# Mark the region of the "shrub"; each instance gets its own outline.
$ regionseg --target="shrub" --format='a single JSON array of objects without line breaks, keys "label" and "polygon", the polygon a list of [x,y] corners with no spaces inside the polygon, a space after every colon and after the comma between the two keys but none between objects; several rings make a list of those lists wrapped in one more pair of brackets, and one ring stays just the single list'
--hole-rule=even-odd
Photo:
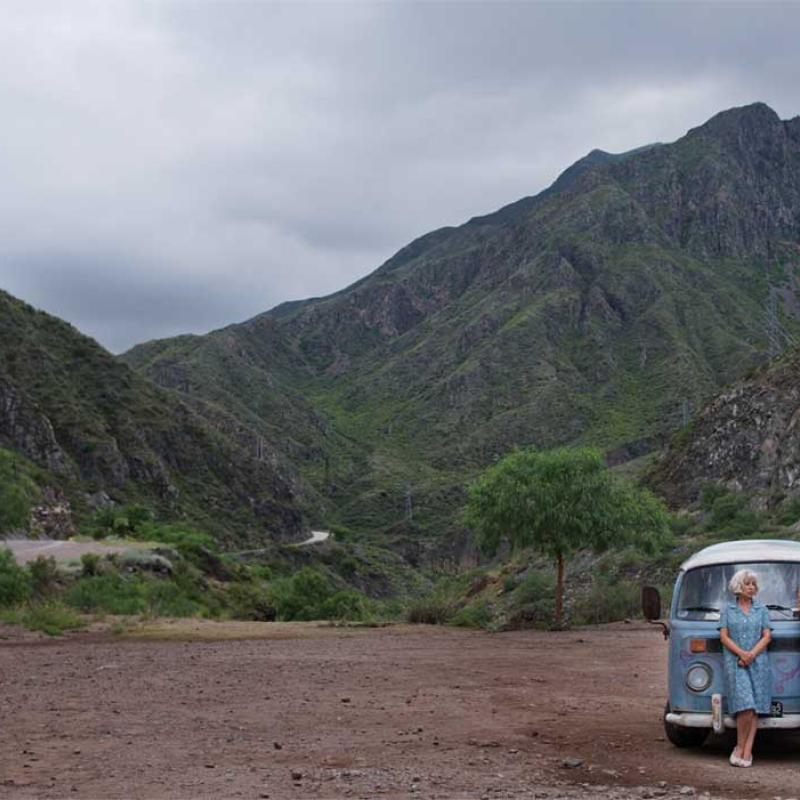
[{"label": "shrub", "polygon": [[95,512],[87,527],[88,532],[96,539],[100,539],[110,535],[125,537],[138,537],[153,520],[153,514],[147,507],[131,504],[126,506],[104,508]]},{"label": "shrub", "polygon": [[800,520],[800,497],[794,497],[784,503],[780,508],[778,514],[778,522],[783,525],[792,525],[796,523]]},{"label": "shrub", "polygon": [[142,584],[143,592],[148,611],[152,614],[158,616],[181,617],[189,617],[198,615],[204,610],[204,606],[187,596],[181,587],[170,581],[166,580],[151,579]]},{"label": "shrub", "polygon": [[453,617],[456,611],[456,608],[453,603],[440,597],[430,597],[418,600],[409,607],[407,614],[407,621],[414,624],[447,624]]},{"label": "shrub", "polygon": [[273,577],[273,571],[269,566],[262,564],[253,564],[248,567],[252,578],[263,581],[270,581]]},{"label": "shrub", "polygon": [[28,473],[29,469],[20,460],[16,454],[4,449],[0,448],[0,532],[24,527],[28,521],[31,507],[40,494],[39,489]]},{"label": "shrub", "polygon": [[267,588],[257,583],[247,583],[237,582],[229,585],[227,592],[227,600],[232,616],[236,619],[263,621],[272,621],[276,619],[277,613],[271,594]]},{"label": "shrub", "polygon": [[305,567],[290,577],[277,580],[271,584],[270,591],[271,597],[279,619],[284,620],[307,620],[324,618],[323,606],[326,600],[332,597],[335,591],[331,583],[321,574],[309,567]]},{"label": "shrub", "polygon": [[679,515],[675,514],[670,517],[669,523],[671,531],[675,536],[680,537],[688,534],[693,525],[692,519],[687,515]]},{"label": "shrub", "polygon": [[321,617],[326,619],[341,620],[362,621],[368,616],[369,610],[367,599],[361,594],[353,590],[340,590],[322,604],[320,610]]},{"label": "shrub", "polygon": [[31,587],[34,596],[38,598],[45,598],[50,596],[59,588],[60,576],[58,565],[53,557],[39,556],[28,564],[28,568],[31,578]]},{"label": "shrub", "polygon": [[714,483],[708,483],[702,487],[700,495],[700,504],[702,509],[706,511],[710,511],[715,501],[722,496],[729,495],[730,491],[720,484]]},{"label": "shrub", "polygon": [[101,557],[95,553],[85,553],[81,555],[82,575],[87,576],[93,576],[99,574],[100,569],[99,568]]},{"label": "shrub", "polygon": [[451,624],[462,627],[479,628],[490,628],[493,620],[493,615],[491,605],[484,601],[466,606],[458,611],[451,620]]},{"label": "shrub", "polygon": [[83,577],[74,583],[64,594],[64,602],[70,606],[86,612],[103,612],[122,615],[131,615],[144,612],[147,608],[147,603],[141,582],[137,580],[127,579],[118,574],[114,574]]},{"label": "shrub", "polygon": [[15,605],[24,601],[30,596],[30,583],[27,571],[17,564],[11,551],[3,547],[0,551],[0,607]]},{"label": "shrub", "polygon": [[731,493],[726,493],[716,497],[711,504],[710,511],[709,527],[718,528],[736,518],[738,514],[742,511],[746,503],[746,499],[744,496]]},{"label": "shrub", "polygon": [[29,606],[16,610],[12,615],[6,616],[7,621],[22,625],[30,630],[39,631],[51,636],[59,635],[66,630],[74,630],[84,628],[86,623],[70,609],[58,602],[48,602],[44,603],[35,603]]},{"label": "shrub", "polygon": [[529,570],[522,578],[514,590],[514,603],[521,605],[530,604],[539,602],[546,598],[552,597],[555,584],[555,580],[552,574],[541,571]]},{"label": "shrub", "polygon": [[574,621],[579,624],[601,624],[633,617],[641,616],[641,590],[638,583],[631,581],[621,581],[614,583],[602,581],[596,581],[589,593],[575,603],[573,615]]}]

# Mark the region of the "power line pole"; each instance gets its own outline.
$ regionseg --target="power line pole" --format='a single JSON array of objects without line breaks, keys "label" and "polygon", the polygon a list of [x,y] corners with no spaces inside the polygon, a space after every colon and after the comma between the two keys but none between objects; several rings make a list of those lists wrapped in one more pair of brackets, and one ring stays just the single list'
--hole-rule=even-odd
[{"label": "power line pole", "polygon": [[413,519],[413,502],[411,485],[406,483],[404,507],[406,519],[410,521]]}]

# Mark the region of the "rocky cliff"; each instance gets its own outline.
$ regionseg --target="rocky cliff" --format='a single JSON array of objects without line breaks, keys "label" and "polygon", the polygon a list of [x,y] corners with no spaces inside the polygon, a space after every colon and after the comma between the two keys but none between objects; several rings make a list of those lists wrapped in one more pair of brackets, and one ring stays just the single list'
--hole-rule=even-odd
[{"label": "rocky cliff", "polygon": [[748,379],[737,383],[707,405],[697,416],[690,427],[679,434],[664,458],[649,476],[650,484],[677,506],[685,506],[695,501],[704,485],[714,483],[751,494],[755,507],[770,508],[791,498],[800,496],[800,349],[793,349]]}]

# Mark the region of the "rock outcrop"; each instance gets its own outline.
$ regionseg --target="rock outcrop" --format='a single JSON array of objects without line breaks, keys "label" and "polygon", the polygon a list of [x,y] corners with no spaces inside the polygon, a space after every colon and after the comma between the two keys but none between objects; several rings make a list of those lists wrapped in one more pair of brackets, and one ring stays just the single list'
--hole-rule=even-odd
[{"label": "rock outcrop", "polygon": [[736,384],[705,407],[687,430],[680,434],[667,454],[650,475],[650,483],[675,505],[684,506],[696,500],[703,485],[711,483],[721,484],[732,490],[751,493],[755,507],[768,508],[800,494],[800,349],[796,349],[777,360],[751,378]]}]

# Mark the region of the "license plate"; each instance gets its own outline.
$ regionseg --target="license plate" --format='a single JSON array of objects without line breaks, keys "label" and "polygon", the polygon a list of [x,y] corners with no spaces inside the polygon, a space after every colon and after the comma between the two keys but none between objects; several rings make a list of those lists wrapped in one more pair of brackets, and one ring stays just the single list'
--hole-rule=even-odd
[{"label": "license plate", "polygon": [[772,701],[771,705],[770,714],[771,717],[783,717],[783,706],[782,702],[778,701]]}]

